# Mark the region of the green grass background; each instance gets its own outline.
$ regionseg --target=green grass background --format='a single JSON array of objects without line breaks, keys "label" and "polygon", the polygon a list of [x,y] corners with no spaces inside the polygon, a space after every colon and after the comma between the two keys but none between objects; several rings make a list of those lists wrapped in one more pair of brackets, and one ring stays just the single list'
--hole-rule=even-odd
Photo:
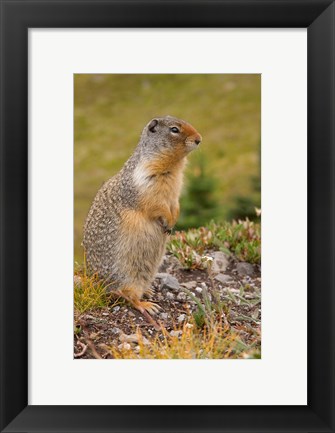
[{"label": "green grass background", "polygon": [[205,175],[211,181],[211,201],[217,205],[212,215],[218,222],[239,215],[239,203],[245,199],[256,206],[260,205],[260,191],[255,190],[255,179],[259,178],[260,168],[261,75],[257,74],[105,74],[101,75],[87,74],[75,74],[74,79],[74,222],[75,260],[80,263],[84,260],[81,245],[83,225],[91,203],[102,183],[117,172],[128,158],[138,142],[141,131],[151,118],[168,114],[187,120],[201,133],[203,140],[199,148],[190,155],[186,173],[184,193],[181,198],[181,208],[191,208],[187,191],[204,180],[198,177],[200,164],[202,164]]}]

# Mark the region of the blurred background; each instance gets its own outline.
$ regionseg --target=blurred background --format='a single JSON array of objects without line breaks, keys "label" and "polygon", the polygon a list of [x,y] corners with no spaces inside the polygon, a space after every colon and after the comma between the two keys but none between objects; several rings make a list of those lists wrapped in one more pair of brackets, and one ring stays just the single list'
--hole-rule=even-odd
[{"label": "blurred background", "polygon": [[261,105],[261,76],[257,74],[107,74],[100,75],[87,74],[75,74],[74,79],[74,227],[75,261],[83,263],[83,251],[81,246],[83,226],[92,201],[97,191],[106,180],[117,173],[136,147],[143,127],[155,116],[171,115],[189,121],[204,138],[199,148],[190,154],[185,176],[184,190],[181,199],[181,213],[176,230],[204,225],[212,219],[217,222],[247,217],[252,220],[256,218],[255,207],[260,208],[261,184],[260,171]]}]

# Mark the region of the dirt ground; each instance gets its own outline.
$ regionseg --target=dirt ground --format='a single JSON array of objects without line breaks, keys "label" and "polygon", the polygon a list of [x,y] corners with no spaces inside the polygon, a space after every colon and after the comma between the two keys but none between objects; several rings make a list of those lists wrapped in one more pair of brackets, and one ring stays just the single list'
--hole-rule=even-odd
[{"label": "dirt ground", "polygon": [[[245,344],[249,344],[258,339],[260,342],[261,324],[261,266],[238,262],[233,258],[226,259],[222,252],[213,252],[213,272],[196,269],[186,270],[181,267],[177,259],[170,255],[166,255],[153,284],[154,294],[150,300],[156,303],[161,307],[160,311],[155,317],[156,322],[171,334],[180,332],[181,325],[187,324],[191,319],[198,308],[198,303],[210,305],[219,301],[224,307],[222,313],[222,320],[233,330],[238,333],[239,337]],[[136,338],[132,340],[136,329],[140,329],[141,333],[149,338],[158,335],[164,337],[146,319],[142,314],[120,298],[115,298],[108,307],[88,311],[80,315],[75,313],[74,352],[74,358],[79,359],[99,358],[106,359],[113,358],[110,347],[121,347],[125,344],[136,344]]]}]

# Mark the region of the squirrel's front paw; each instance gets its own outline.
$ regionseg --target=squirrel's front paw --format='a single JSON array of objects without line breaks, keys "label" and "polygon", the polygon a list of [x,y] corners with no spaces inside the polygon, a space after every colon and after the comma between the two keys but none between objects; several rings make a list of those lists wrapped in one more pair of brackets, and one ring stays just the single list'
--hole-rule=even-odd
[{"label": "squirrel's front paw", "polygon": [[164,218],[160,217],[159,219],[158,217],[158,222],[161,227],[163,231],[163,233],[170,234],[172,233],[172,227],[169,227],[167,223]]}]

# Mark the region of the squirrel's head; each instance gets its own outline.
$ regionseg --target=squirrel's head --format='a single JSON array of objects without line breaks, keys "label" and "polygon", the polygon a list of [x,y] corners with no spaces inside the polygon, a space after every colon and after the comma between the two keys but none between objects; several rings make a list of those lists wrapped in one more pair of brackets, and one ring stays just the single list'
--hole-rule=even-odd
[{"label": "squirrel's head", "polygon": [[147,124],[142,133],[142,141],[149,152],[174,153],[182,158],[199,145],[202,138],[201,136],[194,127],[185,121],[171,116],[166,116],[164,117],[157,117],[153,119]]}]

